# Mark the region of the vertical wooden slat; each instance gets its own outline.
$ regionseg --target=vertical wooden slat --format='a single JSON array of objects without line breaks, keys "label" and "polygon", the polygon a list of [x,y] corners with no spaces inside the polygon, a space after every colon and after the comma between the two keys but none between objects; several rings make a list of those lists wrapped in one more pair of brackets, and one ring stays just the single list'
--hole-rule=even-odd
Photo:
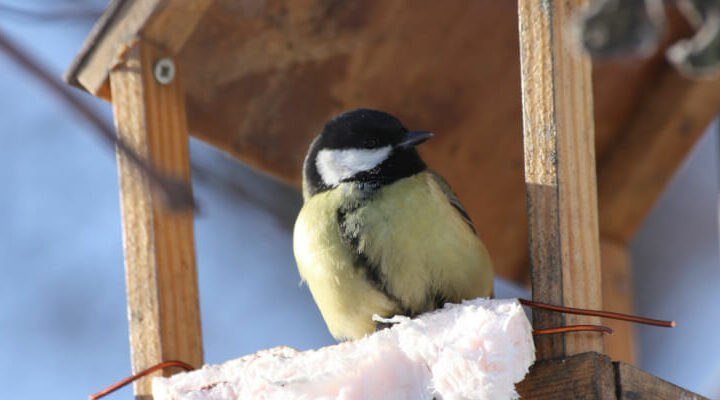
[{"label": "vertical wooden slat", "polygon": [[[203,356],[194,241],[192,212],[172,213],[165,209],[161,193],[152,191],[144,175],[119,152],[118,160],[120,178],[128,303],[133,370],[138,371],[165,360],[178,359],[197,367],[202,366]],[[141,40],[134,43],[110,75],[114,115],[119,136],[161,171],[190,181],[189,147],[183,90],[179,74],[167,85],[158,84],[153,75],[153,66],[163,55],[163,51]],[[151,379],[137,381],[134,393],[140,398],[148,398],[151,394]]]},{"label": "vertical wooden slat", "polygon": [[[603,310],[632,314],[634,309],[633,304],[633,297],[632,264],[627,244],[616,242],[603,236],[601,241],[602,275],[602,288]],[[616,361],[622,361],[634,364],[637,358],[636,333],[635,324],[607,319],[602,322],[614,330],[614,335],[605,335],[605,345],[607,356]]]},{"label": "vertical wooden slat", "polygon": [[[590,61],[572,46],[566,32],[574,12],[586,1],[571,0],[519,0],[519,21],[526,185],[527,190],[533,296],[535,300],[556,304],[597,309],[602,306],[595,164],[591,74]],[[539,337],[536,342],[539,359],[561,357],[588,351],[603,352],[603,339],[597,332]],[[596,318],[554,314],[533,311],[533,325],[537,329],[564,325],[599,322]]]}]

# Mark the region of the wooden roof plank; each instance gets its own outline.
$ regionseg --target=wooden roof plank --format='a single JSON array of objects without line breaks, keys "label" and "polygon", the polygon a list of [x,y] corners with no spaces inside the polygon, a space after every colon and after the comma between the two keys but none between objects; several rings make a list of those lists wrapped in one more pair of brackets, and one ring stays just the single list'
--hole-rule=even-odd
[{"label": "wooden roof plank", "polygon": [[674,174],[694,145],[720,110],[720,79],[709,81],[691,81],[681,77],[670,65],[666,65],[650,91],[645,92],[631,121],[598,165],[598,184],[600,227],[601,234],[627,244],[632,238]]},{"label": "wooden roof plank", "polygon": [[135,36],[141,36],[147,41],[161,47],[171,54],[177,54],[195,29],[197,24],[212,0],[114,0],[100,19],[89,36],[79,54],[64,77],[67,82],[106,100],[110,100],[109,79],[109,72],[116,60],[118,54]]}]

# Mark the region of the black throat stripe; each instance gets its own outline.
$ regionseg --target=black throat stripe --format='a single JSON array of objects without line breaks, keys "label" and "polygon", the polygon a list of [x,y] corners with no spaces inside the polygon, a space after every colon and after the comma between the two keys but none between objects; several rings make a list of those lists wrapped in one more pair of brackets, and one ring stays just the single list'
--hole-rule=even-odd
[{"label": "black throat stripe", "polygon": [[365,206],[366,201],[351,206],[338,208],[337,213],[337,221],[343,241],[352,252],[356,259],[356,265],[363,270],[367,279],[373,286],[384,294],[397,305],[402,314],[410,316],[411,312],[391,291],[387,284],[387,278],[383,273],[379,265],[372,262],[369,258],[360,248],[360,242],[361,238],[358,233],[363,228],[349,222],[347,217]]}]

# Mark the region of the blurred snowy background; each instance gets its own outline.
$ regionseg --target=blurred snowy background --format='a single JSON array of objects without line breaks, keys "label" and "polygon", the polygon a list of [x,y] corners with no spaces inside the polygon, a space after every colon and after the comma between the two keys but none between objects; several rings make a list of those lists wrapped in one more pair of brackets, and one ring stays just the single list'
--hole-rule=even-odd
[{"label": "blurred snowy background", "polygon": [[[130,368],[117,175],[114,152],[99,139],[89,125],[4,53],[0,53],[0,285],[0,397],[12,399],[33,398],[80,399],[129,374]],[[333,343],[306,288],[299,281],[291,250],[291,228],[302,201],[297,191],[249,169],[201,143],[192,142],[192,157],[195,167],[195,192],[203,210],[195,224],[206,363],[217,363],[265,348],[283,344],[306,350]],[[720,322],[720,263],[718,259],[718,127],[710,128],[655,209],[633,244],[637,313],[677,319],[679,327],[672,331],[641,327],[641,368],[711,398],[720,398],[720,342],[716,337]],[[0,0],[0,35],[13,40],[58,77],[67,69],[106,2],[99,0]],[[110,122],[110,104],[84,96]],[[500,281],[498,291],[500,297],[516,296],[522,292]],[[132,392],[127,387],[108,398],[129,398]]]}]

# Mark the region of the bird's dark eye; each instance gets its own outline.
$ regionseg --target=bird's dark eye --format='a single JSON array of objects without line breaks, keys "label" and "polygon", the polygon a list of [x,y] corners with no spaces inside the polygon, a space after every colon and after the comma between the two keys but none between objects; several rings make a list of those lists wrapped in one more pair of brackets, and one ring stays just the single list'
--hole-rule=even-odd
[{"label": "bird's dark eye", "polygon": [[363,143],[363,147],[368,149],[377,147],[378,142],[377,141],[376,139],[365,139]]}]

